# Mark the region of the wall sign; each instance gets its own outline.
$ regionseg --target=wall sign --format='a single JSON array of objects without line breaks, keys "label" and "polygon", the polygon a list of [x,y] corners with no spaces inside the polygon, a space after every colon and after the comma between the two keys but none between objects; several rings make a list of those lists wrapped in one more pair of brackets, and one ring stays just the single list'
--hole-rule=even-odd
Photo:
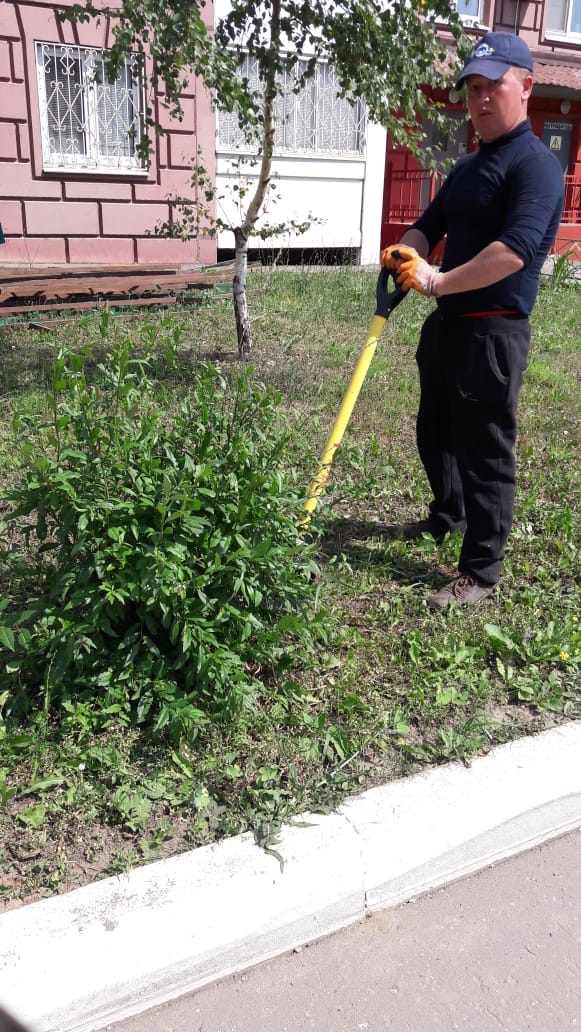
[{"label": "wall sign", "polygon": [[549,119],[545,119],[542,137],[542,141],[551,151],[559,161],[564,174],[568,171],[573,125],[572,121],[568,121]]}]

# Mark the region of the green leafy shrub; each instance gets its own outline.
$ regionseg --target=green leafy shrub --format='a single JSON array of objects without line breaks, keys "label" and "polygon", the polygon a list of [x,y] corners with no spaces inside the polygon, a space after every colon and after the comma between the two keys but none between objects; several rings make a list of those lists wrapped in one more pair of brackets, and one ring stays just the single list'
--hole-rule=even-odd
[{"label": "green leafy shrub", "polygon": [[313,645],[313,552],[301,539],[298,519],[302,495],[283,463],[289,432],[278,417],[278,397],[243,374],[230,389],[214,366],[205,365],[195,372],[187,399],[168,405],[148,375],[148,363],[131,358],[127,345],[119,345],[90,378],[82,357],[62,351],[55,360],[50,419],[41,426],[26,414],[15,421],[22,469],[19,482],[6,493],[11,546],[4,556],[12,597],[2,613],[0,691],[6,688],[14,714],[41,705],[55,712],[90,700],[102,718],[150,723],[157,729],[167,726],[176,737],[211,718],[231,716],[253,701],[259,683],[284,671],[297,644]]}]

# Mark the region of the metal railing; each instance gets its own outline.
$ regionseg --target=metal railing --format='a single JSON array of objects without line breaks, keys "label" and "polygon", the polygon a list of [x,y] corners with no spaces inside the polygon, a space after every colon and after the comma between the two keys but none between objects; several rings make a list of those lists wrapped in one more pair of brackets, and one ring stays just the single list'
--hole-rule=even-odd
[{"label": "metal railing", "polygon": [[[423,213],[439,185],[439,177],[428,170],[395,170],[388,165],[387,176],[387,202],[385,216],[385,222],[413,222]],[[581,224],[581,175],[565,175],[565,199],[561,222],[568,224]]]},{"label": "metal railing", "polygon": [[387,195],[389,199],[386,214],[387,222],[412,222],[421,215],[435,194],[436,185],[434,174],[428,170],[395,170],[388,164],[387,174],[388,178]]},{"label": "metal railing", "polygon": [[561,220],[562,223],[581,223],[581,176],[577,175],[565,175],[565,198],[563,212]]}]

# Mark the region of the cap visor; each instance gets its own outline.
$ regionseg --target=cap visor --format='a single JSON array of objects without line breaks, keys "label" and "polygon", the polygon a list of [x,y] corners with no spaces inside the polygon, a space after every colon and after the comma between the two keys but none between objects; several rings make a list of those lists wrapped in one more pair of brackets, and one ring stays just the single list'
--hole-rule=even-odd
[{"label": "cap visor", "polygon": [[467,63],[455,84],[455,88],[459,89],[470,75],[479,75],[492,80],[500,78],[507,72],[510,66],[509,62],[500,61],[484,58],[475,58]]}]

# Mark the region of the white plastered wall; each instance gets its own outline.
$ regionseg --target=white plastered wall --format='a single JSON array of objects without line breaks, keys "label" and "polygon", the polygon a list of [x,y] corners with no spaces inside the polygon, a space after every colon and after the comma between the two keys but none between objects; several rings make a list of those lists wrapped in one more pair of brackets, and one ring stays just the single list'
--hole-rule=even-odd
[{"label": "white plastered wall", "polygon": [[[380,234],[384,185],[386,132],[382,126],[367,122],[365,153],[357,156],[336,156],[324,154],[298,154],[286,153],[275,156],[273,167],[275,187],[268,202],[267,215],[258,224],[287,224],[293,221],[301,223],[314,218],[308,230],[300,235],[291,229],[264,241],[256,240],[256,246],[323,249],[332,248],[353,248],[359,252],[362,264],[376,264],[379,258]],[[217,176],[218,214],[229,224],[238,225],[240,221],[237,205],[239,194],[234,188],[240,184],[235,166],[236,155],[221,148],[217,134]],[[235,244],[231,231],[221,231],[218,235],[218,247],[231,249]],[[215,0],[216,18],[227,10],[229,0]],[[256,169],[247,171],[249,190],[255,186],[257,174]]]}]

